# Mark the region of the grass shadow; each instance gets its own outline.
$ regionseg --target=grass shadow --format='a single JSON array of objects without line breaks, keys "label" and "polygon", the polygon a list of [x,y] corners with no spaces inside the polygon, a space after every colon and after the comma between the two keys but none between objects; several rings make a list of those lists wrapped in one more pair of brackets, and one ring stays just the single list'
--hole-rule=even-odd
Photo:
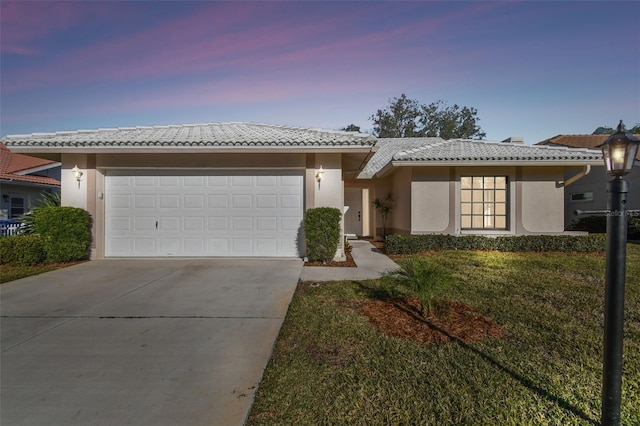
[{"label": "grass shadow", "polygon": [[529,378],[504,365],[493,357],[472,346],[423,317],[415,308],[410,305],[394,300],[392,303],[398,308],[413,318],[424,323],[432,329],[442,334],[463,348],[477,355],[491,365],[519,382],[524,386],[541,397],[572,413],[592,425],[600,425],[600,423],[592,418],[586,413],[559,396],[553,394],[535,383]]}]

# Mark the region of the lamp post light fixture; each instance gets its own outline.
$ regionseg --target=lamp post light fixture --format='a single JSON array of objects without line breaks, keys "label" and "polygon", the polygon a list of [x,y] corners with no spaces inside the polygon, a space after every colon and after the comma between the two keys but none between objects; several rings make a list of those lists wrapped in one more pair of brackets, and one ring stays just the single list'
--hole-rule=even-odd
[{"label": "lamp post light fixture", "polygon": [[630,173],[635,161],[640,140],[624,130],[624,125],[621,119],[616,133],[612,134],[601,146],[607,173],[615,178],[607,184],[608,202],[606,232],[607,236],[606,251],[606,272],[604,322],[604,342],[601,425],[605,426],[620,424],[624,312],[624,301],[626,266],[627,225],[627,214],[626,207],[629,184],[622,177]]}]

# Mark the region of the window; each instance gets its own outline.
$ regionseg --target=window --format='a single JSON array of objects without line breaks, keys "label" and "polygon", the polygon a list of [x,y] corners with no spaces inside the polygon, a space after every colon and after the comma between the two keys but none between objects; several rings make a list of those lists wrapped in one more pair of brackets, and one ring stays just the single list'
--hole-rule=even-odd
[{"label": "window", "polygon": [[593,199],[593,192],[584,192],[582,193],[575,193],[571,194],[571,200],[572,202],[579,201],[592,201]]},{"label": "window", "polygon": [[10,204],[10,213],[9,218],[16,218],[22,216],[25,212],[25,199],[20,197],[11,197]]},{"label": "window", "polygon": [[506,230],[508,225],[507,217],[508,207],[507,187],[508,183],[506,176],[463,176],[461,179],[461,229],[481,230],[485,229],[494,230]]}]

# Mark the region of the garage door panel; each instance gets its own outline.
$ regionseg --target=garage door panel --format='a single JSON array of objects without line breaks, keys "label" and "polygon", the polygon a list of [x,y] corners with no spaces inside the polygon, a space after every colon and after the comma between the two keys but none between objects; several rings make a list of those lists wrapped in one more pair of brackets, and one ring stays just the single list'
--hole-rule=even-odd
[{"label": "garage door panel", "polygon": [[222,217],[216,217],[208,216],[208,231],[229,231],[229,217],[226,216]]},{"label": "garage door panel", "polygon": [[152,188],[156,186],[157,186],[156,180],[158,179],[154,176],[134,176],[134,187],[145,188]]},{"label": "garage door panel", "polygon": [[155,238],[134,238],[134,253],[140,255],[147,255],[145,256],[153,255],[157,252],[156,247],[157,242]]},{"label": "garage door panel", "polygon": [[105,256],[298,256],[297,237],[301,226],[303,211],[303,176],[301,171],[272,173],[251,171],[226,172],[170,171],[157,173],[133,171],[107,172],[105,191]]},{"label": "garage door panel", "polygon": [[157,196],[154,194],[136,194],[134,197],[134,208],[138,209],[142,209],[146,208],[151,209],[156,209],[156,200]]},{"label": "garage door panel", "polygon": [[179,194],[160,194],[159,197],[159,207],[164,209],[171,208],[175,209],[180,208],[180,202],[181,198]]}]

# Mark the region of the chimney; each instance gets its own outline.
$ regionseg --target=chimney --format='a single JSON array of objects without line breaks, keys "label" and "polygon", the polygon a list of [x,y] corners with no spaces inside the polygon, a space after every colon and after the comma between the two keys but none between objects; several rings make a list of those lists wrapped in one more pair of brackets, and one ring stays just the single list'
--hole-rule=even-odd
[{"label": "chimney", "polygon": [[523,144],[524,142],[524,140],[522,136],[512,136],[502,141],[502,143],[506,143]]}]

